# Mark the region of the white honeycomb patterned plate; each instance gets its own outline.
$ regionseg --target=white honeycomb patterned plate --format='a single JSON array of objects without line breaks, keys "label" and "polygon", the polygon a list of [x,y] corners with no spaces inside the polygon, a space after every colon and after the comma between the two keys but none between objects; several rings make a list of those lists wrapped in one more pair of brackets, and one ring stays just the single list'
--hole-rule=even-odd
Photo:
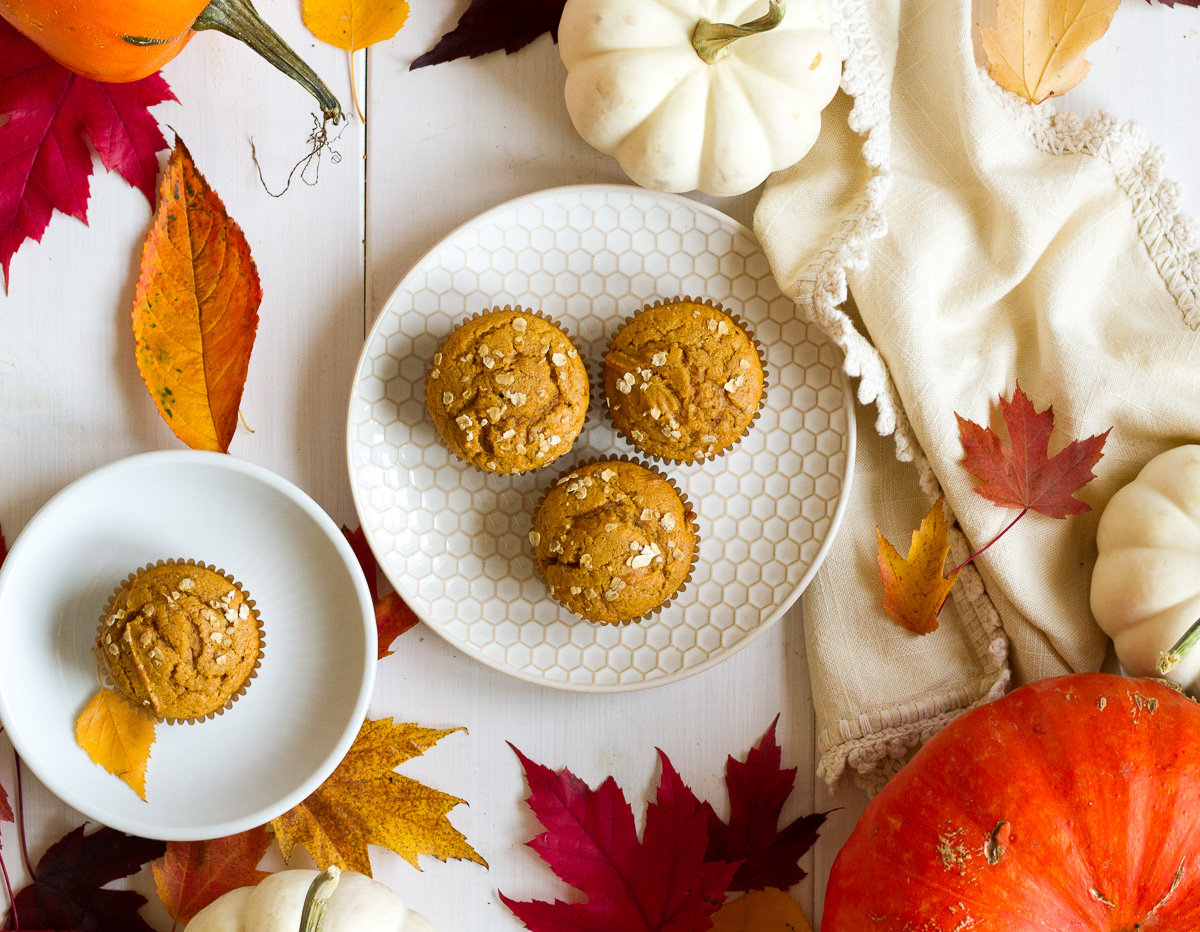
[{"label": "white honeycomb patterned plate", "polygon": [[[580,186],[544,191],[499,206],[461,227],[427,253],[395,289],[370,332],[356,371],[348,418],[348,458],[353,492],[363,528],[386,576],[426,624],[464,652],[492,667],[527,681],[578,691],[623,691],[670,683],[713,666],[761,634],[795,601],[825,556],[848,495],[854,444],[852,401],[840,369],[838,350],[781,295],[751,231],[712,208],[685,198],[621,186]],[[732,452],[706,464],[662,467],[686,493],[699,515],[700,557],[688,587],[667,609],[641,624],[602,627],[579,619],[553,601],[535,566],[527,536],[543,488],[572,464],[594,455],[637,453],[603,421],[595,398],[584,430],[571,452],[546,469],[519,476],[488,475],[451,457],[427,415],[424,386],[427,361],[455,325],[470,314],[509,303],[540,309],[562,322],[588,362],[593,379],[609,334],[623,318],[656,299],[679,295],[706,296],[746,319],[766,351],[769,385],[760,419]]]}]

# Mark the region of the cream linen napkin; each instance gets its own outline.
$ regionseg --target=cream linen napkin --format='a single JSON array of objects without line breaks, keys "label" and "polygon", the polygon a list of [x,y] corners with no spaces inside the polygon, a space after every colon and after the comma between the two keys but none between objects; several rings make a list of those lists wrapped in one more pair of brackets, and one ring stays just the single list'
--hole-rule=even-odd
[{"label": "cream linen napkin", "polygon": [[[1106,500],[1158,451],[1200,438],[1200,311],[1196,303],[1200,267],[1189,222],[1175,215],[1176,189],[1161,177],[1162,156],[1137,129],[1098,113],[1085,122],[1044,105],[1035,109],[1002,92],[978,70],[972,46],[971,5],[961,0],[842,0],[836,31],[846,57],[843,91],[828,111],[818,146],[801,164],[769,180],[754,222],[782,289],[842,347],[862,405],[875,404],[874,420],[859,406],[860,442],[851,502],[837,539],[804,604],[823,776],[832,784],[849,766],[868,789],[879,788],[917,744],[957,714],[1003,693],[1011,678],[1021,681],[1099,667],[1107,645],[1087,606],[1096,522]],[[953,530],[951,559],[957,563],[1014,517],[973,493],[974,479],[962,469],[955,413],[1000,430],[997,396],[1010,396],[1017,380],[1040,409],[1053,403],[1056,421],[1051,454],[1071,439],[1112,429],[1096,479],[1080,494],[1095,510],[1063,521],[1031,514],[962,576],[936,632],[920,639],[897,626],[882,612],[874,533],[876,523],[901,549],[940,490],[961,531]]]}]

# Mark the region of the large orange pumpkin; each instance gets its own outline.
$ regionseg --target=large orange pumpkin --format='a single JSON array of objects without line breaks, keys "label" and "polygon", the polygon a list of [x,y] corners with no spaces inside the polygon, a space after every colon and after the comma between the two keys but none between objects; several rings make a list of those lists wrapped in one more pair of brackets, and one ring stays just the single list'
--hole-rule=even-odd
[{"label": "large orange pumpkin", "polygon": [[250,0],[0,0],[0,15],[63,66],[86,77],[103,82],[131,82],[153,74],[178,54],[197,31],[213,28],[246,43],[283,72],[299,82],[316,97],[327,117],[338,123],[343,113],[332,92],[283,40],[259,16]]},{"label": "large orange pumpkin", "polygon": [[961,717],[929,741],[870,804],[832,867],[821,932],[1192,932],[1200,929],[1200,705],[1157,682],[1099,674],[1082,674],[1037,682]]}]

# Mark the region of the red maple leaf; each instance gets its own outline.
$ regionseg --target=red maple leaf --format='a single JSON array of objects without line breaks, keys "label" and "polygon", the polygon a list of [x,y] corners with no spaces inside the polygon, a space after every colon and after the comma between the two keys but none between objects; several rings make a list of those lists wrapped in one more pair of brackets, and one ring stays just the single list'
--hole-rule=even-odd
[{"label": "red maple leaf", "polygon": [[410,64],[410,70],[441,63],[464,57],[472,58],[503,49],[509,54],[519,50],[547,31],[556,42],[559,22],[565,5],[565,0],[530,0],[524,3],[513,3],[509,0],[471,0],[470,5],[459,20],[455,29],[443,36],[436,46]]},{"label": "red maple leaf", "polygon": [[759,742],[749,753],[744,764],[729,755],[726,766],[726,781],[731,803],[731,814],[728,824],[722,821],[707,802],[702,804],[708,823],[709,843],[706,856],[709,861],[742,862],[729,886],[730,892],[777,888],[785,891],[807,875],[797,862],[814,844],[828,813],[816,813],[795,819],[782,829],[778,829],[780,814],[793,789],[797,769],[781,769],[781,751],[775,736],[778,715]]},{"label": "red maple leaf", "polygon": [[503,903],[534,932],[616,932],[700,932],[711,927],[710,917],[724,901],[725,891],[738,865],[704,861],[708,843],[707,816],[661,750],[662,776],[655,803],[648,805],[643,839],[638,841],[631,807],[611,776],[594,791],[567,769],[556,773],[529,759],[515,748],[531,790],[527,802],[547,831],[529,843],[560,879],[588,895],[588,902],[517,902],[500,893]]},{"label": "red maple leaf", "polygon": [[268,876],[268,872],[257,870],[257,866],[274,840],[274,836],[262,826],[242,833],[209,841],[168,843],[163,861],[154,861],[151,866],[159,896],[172,919],[186,926],[199,911],[226,893],[243,886],[255,886]]},{"label": "red maple leaf", "polygon": [[0,114],[12,117],[0,129],[0,267],[7,286],[11,258],[25,239],[40,240],[55,208],[86,223],[93,160],[84,136],[86,132],[107,170],[116,172],[154,203],[159,151],[167,145],[148,107],[177,99],[159,74],[131,83],[105,84],[79,76],[59,65],[5,21],[0,18]]},{"label": "red maple leaf", "polygon": [[[137,912],[147,899],[134,891],[100,889],[106,884],[139,871],[145,863],[164,854],[165,843],[128,835],[107,827],[85,836],[81,825],[56,842],[40,860],[34,872],[34,881],[17,894],[13,905],[20,917],[22,929],[69,929],[78,932],[155,932]],[[11,910],[3,928],[8,931],[15,927]]]},{"label": "red maple leaf", "polygon": [[381,598],[379,594],[377,562],[361,527],[352,531],[343,526],[342,531],[355,554],[366,579],[370,595],[374,606],[378,637],[378,660],[390,656],[395,652],[389,649],[395,640],[418,623],[419,618],[398,593],[391,592]]},{"label": "red maple leaf", "polygon": [[10,804],[8,794],[4,787],[0,784],[0,822],[14,822],[14,814]]},{"label": "red maple leaf", "polygon": [[983,483],[974,490],[993,503],[1006,508],[1036,511],[1055,519],[1090,511],[1090,505],[1074,497],[1075,493],[1095,477],[1092,469],[1100,459],[1109,431],[1078,441],[1073,441],[1053,457],[1048,457],[1048,446],[1054,423],[1053,407],[1039,413],[1017,383],[1011,403],[1000,397],[1001,412],[1009,433],[1011,446],[1005,447],[996,432],[956,415],[960,430],[960,438],[966,454],[962,465]]}]

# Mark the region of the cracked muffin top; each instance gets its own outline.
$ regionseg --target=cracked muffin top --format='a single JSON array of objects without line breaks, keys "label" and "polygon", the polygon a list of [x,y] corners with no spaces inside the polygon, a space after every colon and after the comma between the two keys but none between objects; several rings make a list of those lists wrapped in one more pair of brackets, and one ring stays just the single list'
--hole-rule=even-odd
[{"label": "cracked muffin top", "polygon": [[739,440],[758,411],[765,384],[762,362],[750,336],[737,322],[716,307],[684,300],[642,310],[616,334],[605,360],[603,377],[606,399],[614,425],[631,443],[648,454],[670,460],[692,462],[720,455]]},{"label": "cracked muffin top", "polygon": [[588,378],[582,358],[569,339],[557,326],[529,312],[504,308],[465,322],[447,338],[433,358],[426,387],[428,408],[441,438],[461,459],[485,471],[503,474],[520,473],[546,466],[567,452],[583,427],[589,403]]},{"label": "cracked muffin top", "polygon": [[615,459],[581,467],[563,476],[547,494],[536,515],[529,537],[539,568],[555,598],[578,615],[595,622],[613,624],[629,621],[652,611],[670,599],[686,581],[697,544],[693,514],[668,481],[655,472],[640,465]]},{"label": "cracked muffin top", "polygon": [[235,696],[253,671],[260,649],[258,618],[243,592],[226,578],[207,567],[182,563],[168,563],[144,569],[123,585],[110,602],[97,639],[97,647],[117,691],[158,719],[200,719],[219,709]]}]

